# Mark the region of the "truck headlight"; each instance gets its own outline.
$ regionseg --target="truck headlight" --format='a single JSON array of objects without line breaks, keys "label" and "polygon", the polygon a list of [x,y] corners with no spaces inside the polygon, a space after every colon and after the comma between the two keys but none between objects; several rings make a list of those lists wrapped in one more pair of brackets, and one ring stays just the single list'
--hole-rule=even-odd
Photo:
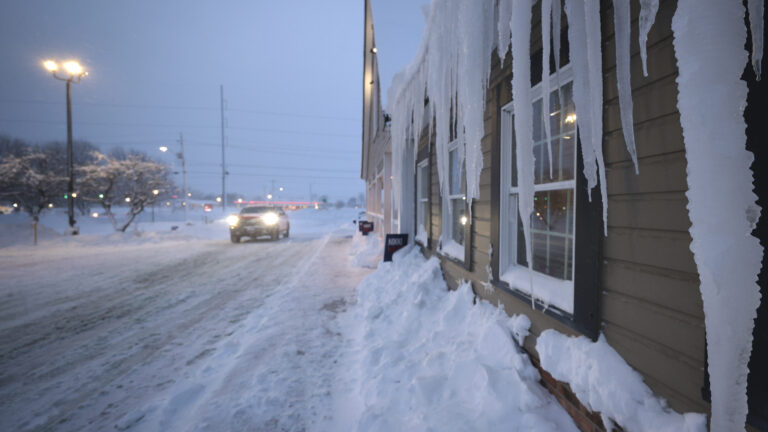
[{"label": "truck headlight", "polygon": [[235,226],[237,225],[239,221],[239,217],[236,215],[231,215],[226,218],[226,219],[229,225],[231,226]]},{"label": "truck headlight", "polygon": [[263,216],[263,220],[265,224],[269,225],[273,225],[277,223],[279,219],[278,215],[275,213],[269,212],[271,213],[267,213]]}]

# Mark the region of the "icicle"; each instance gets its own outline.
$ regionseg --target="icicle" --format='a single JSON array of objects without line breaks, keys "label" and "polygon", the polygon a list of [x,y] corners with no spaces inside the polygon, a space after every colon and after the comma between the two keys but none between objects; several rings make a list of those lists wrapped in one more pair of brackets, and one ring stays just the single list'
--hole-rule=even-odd
[{"label": "icicle", "polygon": [[759,212],[753,190],[752,153],[746,150],[746,128],[743,111],[747,101],[747,84],[740,79],[749,56],[745,48],[747,34],[744,22],[744,9],[740,1],[718,1],[680,0],[672,22],[673,40],[678,70],[678,106],[686,151],[688,189],[686,193],[692,241],[690,247],[698,270],[705,317],[709,375],[711,392],[711,414],[710,431],[744,431],[748,408],[747,391],[748,364],[753,342],[752,337],[756,310],[760,303],[760,289],[757,280],[764,251],[759,242],[751,233],[755,217]]},{"label": "icicle", "polygon": [[481,142],[485,132],[484,118],[486,89],[490,74],[490,60],[488,56],[492,52],[493,32],[486,30],[493,28],[494,18],[493,2],[489,0],[460,0],[457,12],[458,21],[457,30],[459,40],[457,60],[457,80],[456,87],[458,114],[459,114],[458,131],[464,137],[466,177],[466,199],[471,221],[472,201],[480,196],[480,175],[483,164],[483,156]]},{"label": "icicle", "polygon": [[498,34],[497,49],[498,55],[500,59],[500,63],[503,65],[505,57],[509,49],[510,41],[510,25],[512,10],[512,0],[499,0],[498,9],[497,34]]},{"label": "icicle", "polygon": [[620,111],[622,128],[625,144],[634,164],[636,174],[639,173],[636,148],[633,129],[633,105],[631,88],[630,65],[630,17],[629,0],[613,0],[614,12],[615,42],[617,70],[617,86],[619,95]]},{"label": "icicle", "polygon": [[514,3],[511,25],[513,64],[512,62],[513,73],[512,84],[517,170],[519,194],[518,207],[524,233],[526,248],[526,256],[531,282],[530,288],[532,308],[535,308],[535,295],[532,280],[532,245],[530,229],[531,215],[533,211],[534,195],[534,175],[535,157],[533,153],[533,144],[532,111],[530,85],[530,54],[531,0],[519,0]]},{"label": "icicle", "polygon": [[581,140],[581,147],[584,164],[584,174],[588,183],[589,197],[591,201],[591,189],[597,185],[597,179],[599,175],[603,207],[603,218],[604,232],[607,237],[607,192],[602,147],[602,73],[599,0],[566,0],[566,10],[569,24],[568,28],[571,58],[574,71],[574,101],[578,116],[577,127]]},{"label": "icicle", "polygon": [[763,53],[764,39],[763,27],[764,19],[764,0],[748,0],[748,6],[749,18],[752,40],[752,63],[758,82],[761,78],[761,65]]},{"label": "icicle", "polygon": [[545,137],[547,144],[550,180],[553,178],[553,169],[552,158],[550,112],[549,98],[550,90],[549,72],[550,42],[550,20],[552,4],[552,0],[542,0],[541,9],[541,17],[542,39],[543,50],[542,61],[542,91],[543,95],[542,102],[543,104],[542,117],[539,121],[544,123]]},{"label": "icicle", "polygon": [[648,32],[654,23],[659,4],[659,0],[640,0],[641,8],[639,19],[639,41],[641,58],[644,76],[648,77],[647,66],[647,52],[646,48]]}]

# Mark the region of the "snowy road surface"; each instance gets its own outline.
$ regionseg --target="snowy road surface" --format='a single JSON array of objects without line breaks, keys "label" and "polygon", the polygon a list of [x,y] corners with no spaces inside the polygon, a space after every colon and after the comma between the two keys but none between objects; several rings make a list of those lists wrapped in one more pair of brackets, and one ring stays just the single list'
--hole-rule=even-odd
[{"label": "snowy road surface", "polygon": [[322,225],[308,218],[302,232],[301,217],[292,218],[292,238],[275,242],[259,241],[236,245],[229,243],[224,230],[219,241],[192,237],[158,241],[123,241],[116,246],[103,238],[56,239],[37,247],[1,247],[0,251],[0,430],[315,430],[329,423],[333,407],[328,392],[339,373],[342,336],[335,318],[354,294],[354,287],[370,270],[350,267],[348,256],[352,229],[332,229],[348,218],[346,214]]}]

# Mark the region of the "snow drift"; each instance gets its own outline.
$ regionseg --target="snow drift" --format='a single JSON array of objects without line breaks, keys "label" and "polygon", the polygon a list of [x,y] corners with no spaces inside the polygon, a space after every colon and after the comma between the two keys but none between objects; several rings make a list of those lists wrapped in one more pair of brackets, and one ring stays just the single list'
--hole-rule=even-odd
[{"label": "snow drift", "polygon": [[542,431],[577,430],[571,419],[555,400],[539,383],[540,375],[512,338],[525,337],[525,319],[511,319],[501,310],[484,301],[473,305],[474,295],[469,284],[464,283],[455,291],[449,291],[442,277],[437,258],[425,259],[417,248],[410,247],[396,253],[393,262],[383,263],[358,286],[358,303],[349,317],[362,327],[355,343],[356,369],[362,412],[354,429],[368,431],[424,430]]}]

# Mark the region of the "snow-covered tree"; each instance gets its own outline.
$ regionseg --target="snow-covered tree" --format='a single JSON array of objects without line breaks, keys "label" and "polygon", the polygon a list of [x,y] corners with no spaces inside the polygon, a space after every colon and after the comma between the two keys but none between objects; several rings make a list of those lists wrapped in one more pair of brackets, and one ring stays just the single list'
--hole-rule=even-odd
[{"label": "snow-covered tree", "polygon": [[15,154],[6,154],[0,161],[0,197],[16,202],[32,219],[35,231],[41,213],[52,206],[54,201],[66,191],[67,178],[60,164],[55,163],[54,156],[50,150],[34,147]]},{"label": "snow-covered tree", "polygon": [[[94,162],[79,168],[79,187],[83,199],[101,204],[116,230],[124,232],[138,215],[147,207],[155,203],[158,195],[153,191],[166,192],[173,188],[173,184],[170,178],[170,172],[167,166],[139,153],[125,154],[121,152],[110,155],[93,152]],[[126,217],[119,219],[112,209],[118,206],[127,207]]]}]

